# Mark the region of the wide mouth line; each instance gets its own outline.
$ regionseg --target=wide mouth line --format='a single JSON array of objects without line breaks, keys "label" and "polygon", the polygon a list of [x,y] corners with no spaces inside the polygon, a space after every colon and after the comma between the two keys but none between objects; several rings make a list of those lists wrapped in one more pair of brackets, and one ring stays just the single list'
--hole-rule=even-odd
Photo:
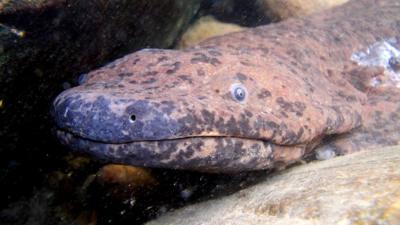
[{"label": "wide mouth line", "polygon": [[144,142],[153,142],[172,141],[176,141],[194,138],[221,138],[219,139],[227,138],[238,139],[255,141],[266,142],[271,142],[268,140],[254,138],[242,137],[235,136],[221,135],[199,135],[187,136],[172,138],[159,139],[141,140],[128,141],[116,142],[109,142],[97,140],[95,140],[81,136],[72,132],[65,130],[61,129],[57,129],[57,132],[62,132],[64,136],[65,135],[70,135],[76,138],[83,140],[89,141],[94,143],[103,144],[122,144],[120,145],[126,144]]}]

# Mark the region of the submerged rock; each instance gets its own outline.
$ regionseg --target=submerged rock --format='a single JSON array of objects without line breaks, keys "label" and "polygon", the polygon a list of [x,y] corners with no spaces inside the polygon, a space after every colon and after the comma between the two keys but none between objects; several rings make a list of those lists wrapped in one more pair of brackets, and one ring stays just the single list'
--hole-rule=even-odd
[{"label": "submerged rock", "polygon": [[331,160],[315,162],[295,167],[278,173],[253,186],[229,196],[192,205],[176,210],[148,223],[148,225],[169,224],[263,224],[268,220],[268,224],[400,224],[400,170],[398,166],[400,159],[400,146],[386,148],[360,152],[345,156],[335,158]]},{"label": "submerged rock", "polygon": [[157,183],[148,170],[143,168],[125,165],[109,164],[110,165],[103,166],[96,174],[98,181],[104,184],[109,183],[119,184],[123,185],[127,185],[132,188],[138,188],[155,185]]},{"label": "submerged rock", "polygon": [[209,38],[243,30],[246,28],[235,24],[221,22],[217,20],[211,16],[206,16],[201,18],[188,29],[182,36],[178,44],[178,48],[181,49],[193,46],[196,44]]},{"label": "submerged rock", "polygon": [[312,1],[304,0],[262,0],[259,1],[261,8],[263,8],[265,13],[271,18],[276,18],[273,20],[281,20],[289,18],[294,17],[304,16],[336,6],[341,5],[349,0],[316,0]]},{"label": "submerged rock", "polygon": [[125,199],[137,195],[141,195],[137,192],[143,192],[149,189],[155,188],[158,184],[156,180],[152,175],[149,170],[143,168],[125,165],[110,164],[104,166],[96,173],[96,177],[95,181],[103,191],[104,193],[108,193],[112,198],[121,199]]}]

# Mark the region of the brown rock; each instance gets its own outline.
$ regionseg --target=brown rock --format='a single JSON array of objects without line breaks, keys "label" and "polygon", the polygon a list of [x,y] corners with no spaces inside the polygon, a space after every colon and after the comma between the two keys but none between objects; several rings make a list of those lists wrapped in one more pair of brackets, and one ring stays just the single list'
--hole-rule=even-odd
[{"label": "brown rock", "polygon": [[182,35],[181,39],[178,44],[177,48],[181,49],[196,45],[196,44],[209,38],[243,30],[245,28],[235,24],[221,22],[217,20],[211,16],[206,16],[201,18],[195,23]]},{"label": "brown rock", "polygon": [[263,7],[266,13],[271,17],[280,20],[286,19],[292,17],[296,17],[308,15],[312,13],[327,9],[331,7],[337,6],[343,4],[349,0],[316,0],[312,1],[302,0],[260,0],[261,7]]},{"label": "brown rock", "polygon": [[97,172],[96,177],[99,182],[104,183],[113,184],[117,184],[126,186],[130,188],[137,188],[153,186],[157,183],[148,170],[143,168],[124,165],[110,164],[103,167]]}]

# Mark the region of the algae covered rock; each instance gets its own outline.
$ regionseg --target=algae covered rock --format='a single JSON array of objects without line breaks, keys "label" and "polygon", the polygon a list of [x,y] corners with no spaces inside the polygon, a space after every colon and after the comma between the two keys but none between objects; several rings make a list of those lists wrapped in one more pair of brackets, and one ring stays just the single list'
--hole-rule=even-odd
[{"label": "algae covered rock", "polygon": [[314,162],[289,169],[276,174],[253,186],[229,196],[192,205],[176,210],[148,223],[148,225],[167,224],[265,224],[268,220],[268,224],[400,224],[400,169],[398,165],[400,161],[400,146],[364,151],[326,161]]}]

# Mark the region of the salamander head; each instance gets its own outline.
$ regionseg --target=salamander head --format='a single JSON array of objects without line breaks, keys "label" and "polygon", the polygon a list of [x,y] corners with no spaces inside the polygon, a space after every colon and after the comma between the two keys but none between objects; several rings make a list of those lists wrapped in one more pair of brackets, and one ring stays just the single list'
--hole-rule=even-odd
[{"label": "salamander head", "polygon": [[281,68],[272,66],[267,71],[264,66],[269,63],[260,59],[249,63],[246,55],[232,56],[228,51],[220,52],[216,46],[212,48],[193,49],[183,52],[168,50],[143,50],[127,56],[85,75],[81,85],[63,92],[54,100],[53,113],[59,130],[58,135],[61,140],[73,148],[91,152],[98,156],[112,161],[149,166],[223,171],[240,170],[249,170],[269,167],[275,146],[303,146],[325,133],[339,133],[350,129],[360,123],[358,112],[351,109],[347,104],[330,106],[334,100],[326,100],[320,103],[311,101],[315,96],[309,94],[312,87],[314,95],[322,95],[336,88],[327,86],[322,90],[316,90],[312,83],[305,85],[303,80],[282,72]]}]

